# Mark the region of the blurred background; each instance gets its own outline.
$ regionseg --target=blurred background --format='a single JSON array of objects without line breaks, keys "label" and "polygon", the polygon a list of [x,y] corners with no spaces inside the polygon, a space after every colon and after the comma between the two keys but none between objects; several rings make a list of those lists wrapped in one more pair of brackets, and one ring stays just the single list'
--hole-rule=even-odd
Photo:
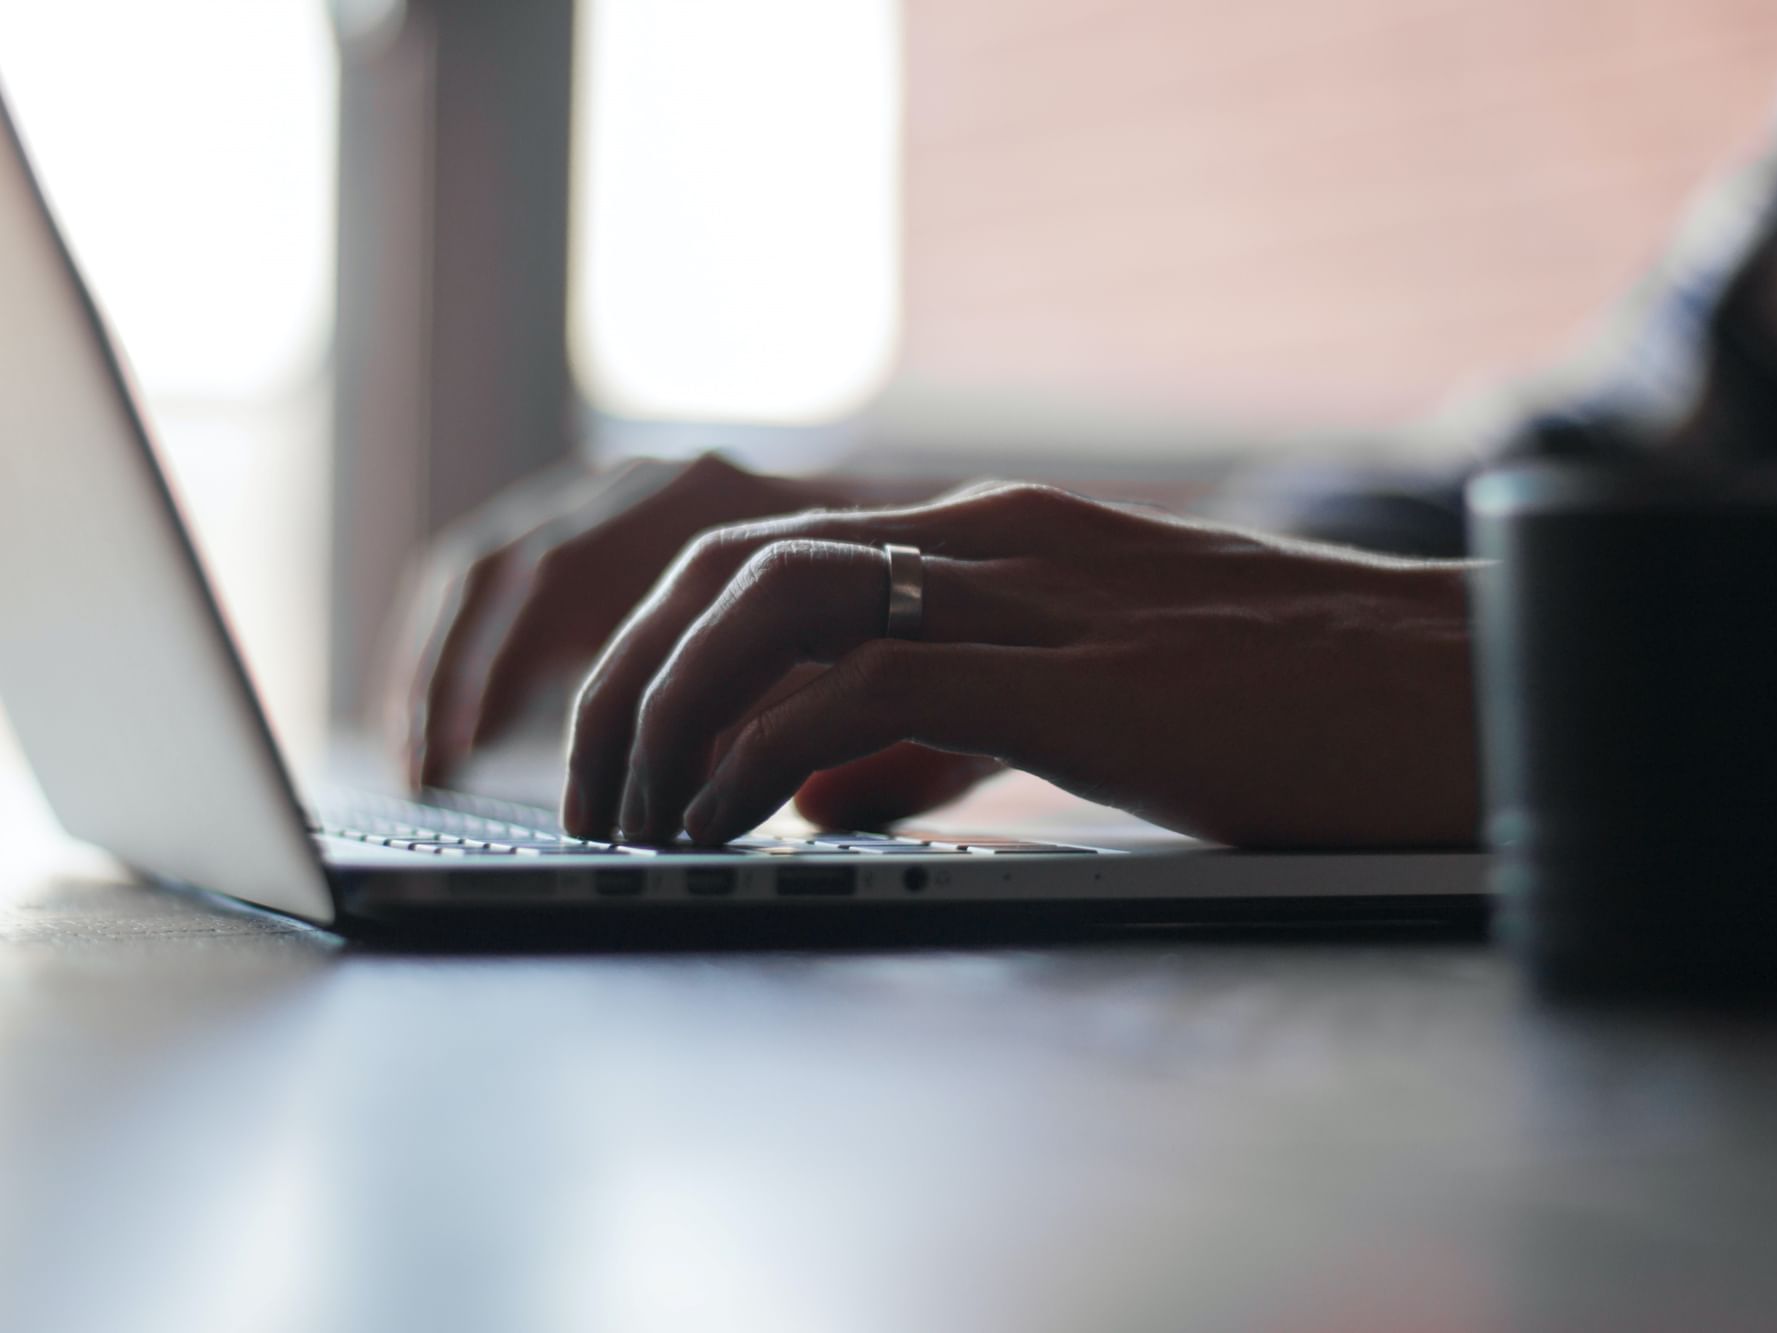
[{"label": "blurred background", "polygon": [[1570,348],[1656,253],[1688,195],[1758,140],[1777,87],[1777,10],[1762,0],[684,0],[99,0],[77,6],[0,0],[0,78],[75,249],[136,370],[175,479],[281,732],[311,755],[332,718],[350,716],[403,565],[432,532],[514,479],[558,460],[724,448],[758,467],[979,475],[1208,477],[1310,457],[1452,465],[1477,444],[1458,409]]}]

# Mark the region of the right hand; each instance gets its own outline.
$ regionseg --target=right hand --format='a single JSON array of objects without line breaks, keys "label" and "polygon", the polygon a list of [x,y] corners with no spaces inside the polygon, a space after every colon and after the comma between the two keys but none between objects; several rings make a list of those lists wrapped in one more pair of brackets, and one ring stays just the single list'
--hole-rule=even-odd
[{"label": "right hand", "polygon": [[[815,484],[752,474],[710,454],[687,464],[638,459],[604,473],[559,469],[520,484],[455,525],[434,543],[410,592],[405,630],[386,652],[384,708],[411,787],[442,786],[476,747],[495,739],[521,715],[529,698],[548,685],[577,679],[692,537],[713,526],[789,513],[848,498]],[[812,776],[796,800],[806,817],[827,827],[873,828],[952,800],[999,766],[976,759],[902,744],[874,756]]]}]

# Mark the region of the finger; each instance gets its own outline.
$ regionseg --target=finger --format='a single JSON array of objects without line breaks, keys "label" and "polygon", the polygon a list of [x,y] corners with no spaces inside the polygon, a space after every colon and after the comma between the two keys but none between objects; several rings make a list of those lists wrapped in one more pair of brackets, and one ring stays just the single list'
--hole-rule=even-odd
[{"label": "finger", "polygon": [[699,843],[723,843],[771,814],[813,772],[873,754],[903,739],[1025,766],[1020,760],[1038,732],[1045,704],[1043,650],[981,645],[936,645],[878,639],[862,647],[804,689],[752,719],[685,814],[686,831]]},{"label": "finger", "polygon": [[429,572],[420,561],[404,571],[394,605],[403,609],[401,615],[377,637],[375,678],[378,682],[376,704],[380,728],[392,753],[398,757],[404,781],[417,780],[414,757],[419,741],[423,692],[421,684],[434,650],[434,640],[441,631],[440,618],[448,596],[455,596],[454,587]]},{"label": "finger", "polygon": [[711,748],[711,766],[718,764],[753,714],[764,710],[799,690],[828,669],[824,664],[804,663],[791,669],[760,697],[749,714],[737,720],[718,735]]},{"label": "finger", "polygon": [[418,680],[417,739],[411,758],[411,778],[417,786],[442,786],[470,751],[472,732],[471,709],[488,656],[523,601],[528,569],[517,548],[506,547],[473,564],[441,619],[436,648]]},{"label": "finger", "polygon": [[[773,543],[756,553],[674,648],[639,703],[618,824],[626,838],[660,841],[676,836],[683,807],[705,779],[714,737],[758,706],[761,696],[797,664],[835,662],[862,644],[883,634],[887,602],[886,562],[877,547],[803,540]],[[930,641],[1015,644],[1047,641],[1051,636],[1043,605],[1023,605],[1014,593],[1025,584],[1005,577],[1000,563],[926,557],[923,638]]]},{"label": "finger", "polygon": [[409,785],[418,788],[451,766],[445,756],[440,720],[448,710],[447,700],[456,687],[456,673],[467,628],[495,592],[506,552],[500,549],[480,557],[443,584],[407,681],[407,721],[405,755]]},{"label": "finger", "polygon": [[555,548],[538,558],[523,599],[491,641],[485,665],[477,674],[474,691],[465,688],[465,721],[472,747],[493,741],[523,713],[526,704],[540,685],[565,669],[594,655],[642,590],[619,577],[590,588],[573,587],[561,572],[563,548]]},{"label": "finger", "polygon": [[800,787],[794,799],[796,810],[811,823],[826,829],[882,829],[901,819],[946,805],[1004,767],[997,759],[935,750],[902,742],[876,754],[812,774]]},{"label": "finger", "polygon": [[615,823],[639,700],[680,638],[759,549],[774,542],[804,540],[878,545],[891,542],[916,545],[929,554],[969,557],[1017,556],[1064,539],[1055,520],[1062,512],[1090,512],[1079,499],[1042,487],[1015,486],[981,490],[929,505],[849,512],[822,511],[714,530],[689,546],[606,647],[581,689],[570,728],[568,775],[561,814],[565,828],[592,838],[608,832]]},{"label": "finger", "polygon": [[456,691],[460,652],[452,637],[476,618],[495,572],[493,567],[513,558],[523,542],[536,531],[539,501],[580,503],[581,497],[609,485],[629,469],[621,468],[603,478],[589,478],[578,465],[539,474],[450,525],[434,538],[416,577],[398,603],[409,608],[403,633],[392,643],[386,657],[391,720],[409,786],[420,786],[423,778],[439,779],[453,761],[439,752],[426,764],[428,722],[449,708],[437,709],[432,701],[447,699]]},{"label": "finger", "polygon": [[540,599],[532,594],[514,615],[506,634],[493,653],[474,700],[466,706],[471,748],[478,748],[498,739],[523,713],[528,700],[553,674],[564,669],[571,656],[563,651],[563,634]]},{"label": "finger", "polygon": [[[632,461],[570,487],[555,501],[559,510],[538,520],[534,494],[530,524],[513,535],[500,552],[511,573],[506,585],[472,617],[450,662],[454,685],[446,696],[446,712],[433,726],[457,745],[444,756],[452,764],[513,721],[540,680],[577,657],[590,656],[647,586],[623,568],[589,587],[566,589],[566,574],[591,562],[586,543],[633,548],[639,565],[670,558],[672,547],[652,555],[647,530],[631,531],[642,521],[646,503],[707,472],[701,460],[687,468],[650,460]],[[570,606],[564,606],[564,592],[576,593]]]}]

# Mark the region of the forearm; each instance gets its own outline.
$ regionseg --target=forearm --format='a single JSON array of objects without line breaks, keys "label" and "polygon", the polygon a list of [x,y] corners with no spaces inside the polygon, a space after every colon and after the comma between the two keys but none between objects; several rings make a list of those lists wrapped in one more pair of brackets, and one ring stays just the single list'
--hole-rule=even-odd
[{"label": "forearm", "polygon": [[[1274,603],[1256,642],[1275,641],[1275,650],[1226,653],[1221,664],[1210,667],[1213,686],[1224,671],[1239,682],[1221,681],[1205,695],[1219,705],[1191,728],[1193,738],[1210,756],[1215,782],[1206,788],[1203,832],[1217,840],[1248,847],[1359,846],[1469,846],[1479,838],[1480,806],[1467,582],[1472,563],[1374,564],[1361,568],[1342,558],[1303,564],[1299,548],[1295,568],[1304,591]],[[1244,694],[1263,703],[1245,719],[1218,701]]]}]

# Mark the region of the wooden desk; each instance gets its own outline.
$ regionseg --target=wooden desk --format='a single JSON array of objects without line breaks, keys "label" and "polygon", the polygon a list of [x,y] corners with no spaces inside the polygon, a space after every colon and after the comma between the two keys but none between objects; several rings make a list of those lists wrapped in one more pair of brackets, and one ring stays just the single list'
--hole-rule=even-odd
[{"label": "wooden desk", "polygon": [[1777,1325],[1777,1040],[1761,1020],[1551,1014],[1521,999],[1506,963],[1478,942],[1168,942],[975,952],[497,957],[379,956],[302,927],[125,885],[106,872],[22,866],[0,888],[0,1327],[9,1330],[755,1330],[784,1333],[1172,1330],[1739,1330]]}]

